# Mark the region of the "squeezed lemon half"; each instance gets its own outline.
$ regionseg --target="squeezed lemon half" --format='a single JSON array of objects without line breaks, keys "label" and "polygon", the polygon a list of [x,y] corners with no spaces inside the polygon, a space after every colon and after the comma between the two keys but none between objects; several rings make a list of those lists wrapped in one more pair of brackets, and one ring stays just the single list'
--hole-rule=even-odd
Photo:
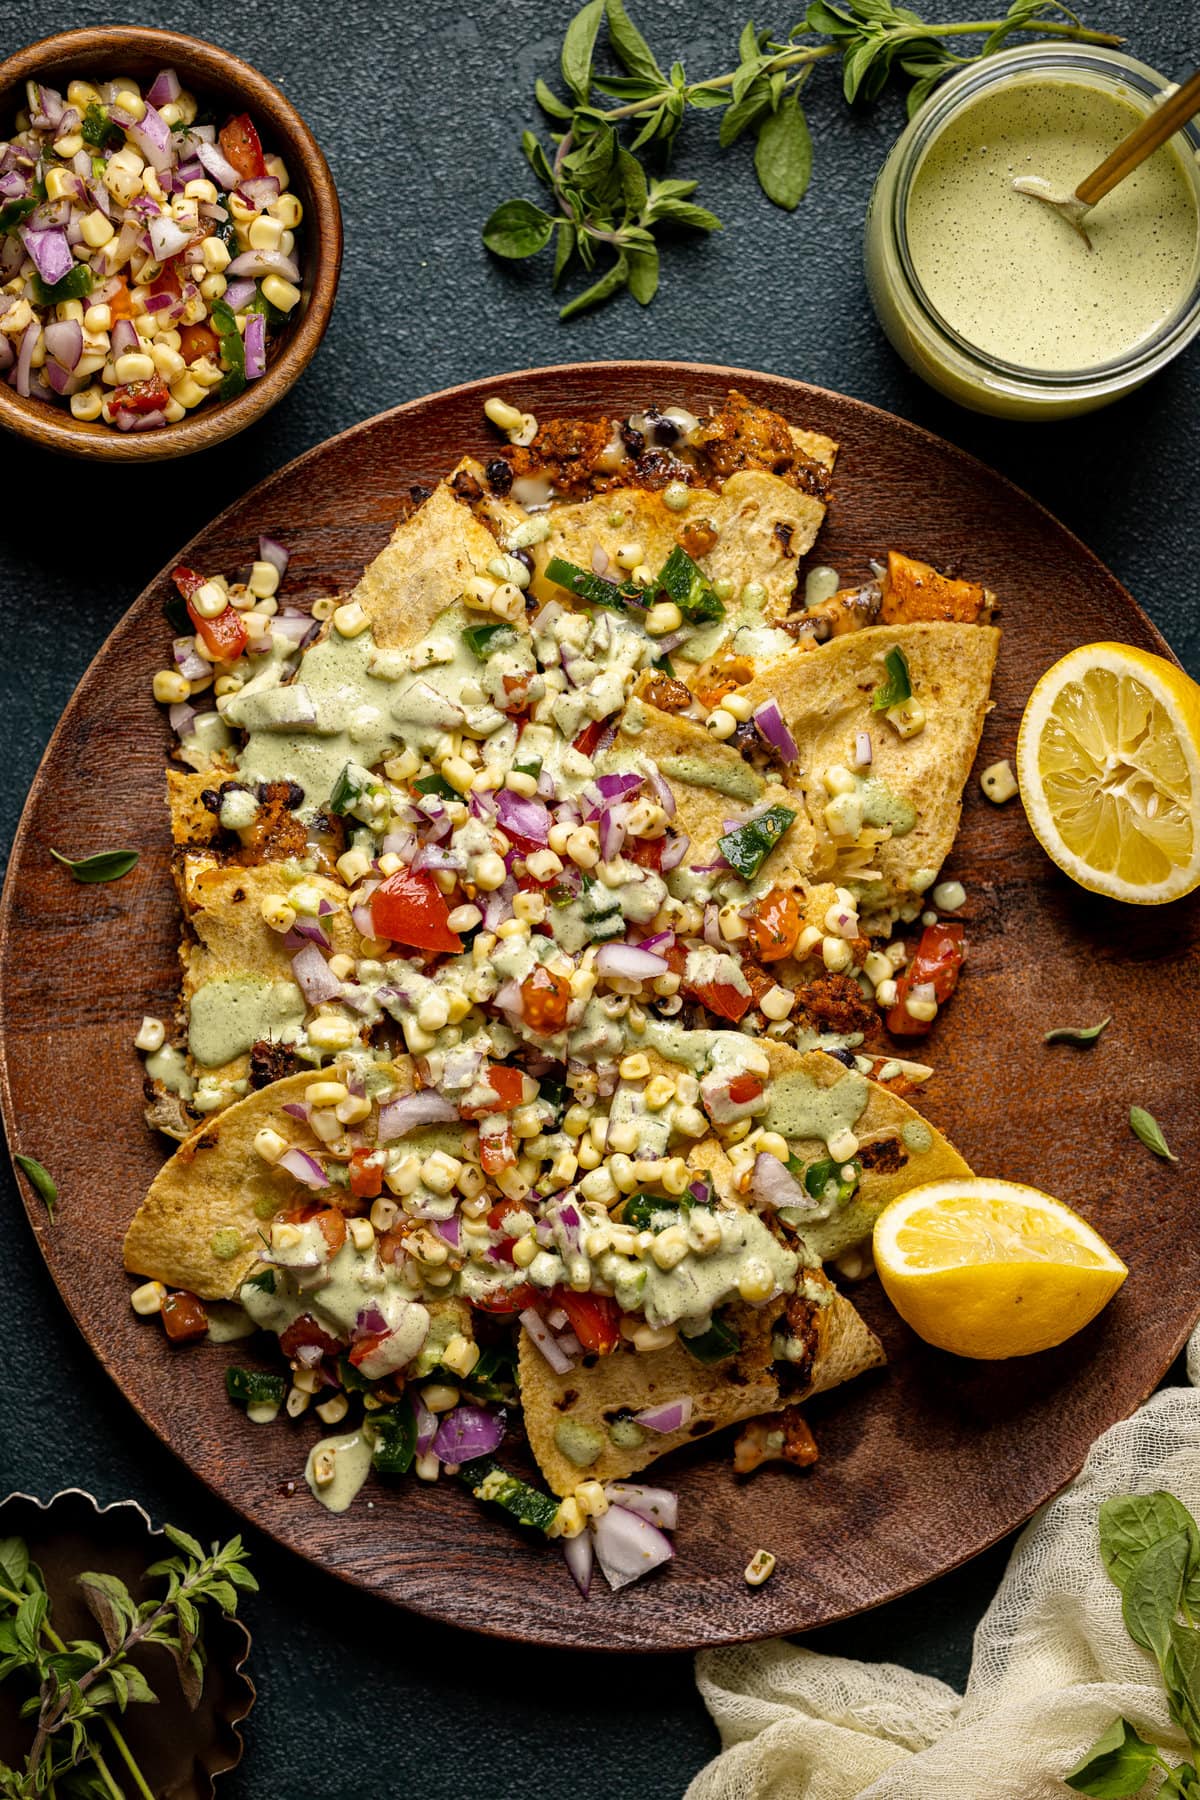
[{"label": "squeezed lemon half", "polygon": [[1004,1181],[964,1177],[926,1184],[898,1197],[879,1215],[874,1228],[874,1257],[883,1287],[902,1318],[927,1342],[965,1358],[996,1359],[1032,1354],[1061,1343],[1088,1324],[1112,1297],[1129,1271],[1099,1235],[1067,1206],[1034,1188]]},{"label": "squeezed lemon half", "polygon": [[1200,687],[1166,659],[1120,643],[1095,643],[1072,650],[1040,678],[1026,706],[1018,736],[1017,761],[1022,802],[1034,834],[1060,868],[1087,889],[1138,904],[1156,904],[1183,896],[1200,884]]}]

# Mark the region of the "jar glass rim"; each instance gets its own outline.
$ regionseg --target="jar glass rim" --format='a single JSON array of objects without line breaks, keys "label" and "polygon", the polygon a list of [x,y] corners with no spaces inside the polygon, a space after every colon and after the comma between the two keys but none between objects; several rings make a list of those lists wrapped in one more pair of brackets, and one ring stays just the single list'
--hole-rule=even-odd
[{"label": "jar glass rim", "polygon": [[[965,359],[977,364],[1001,384],[1012,384],[1050,396],[1125,387],[1145,379],[1175,355],[1200,328],[1200,231],[1192,292],[1150,337],[1115,358],[1077,370],[1059,371],[1036,369],[998,357],[956,331],[930,299],[917,275],[908,240],[905,216],[912,184],[925,152],[952,117],[979,94],[1011,74],[1020,71],[1092,74],[1115,86],[1131,87],[1147,98],[1158,97],[1170,83],[1156,71],[1124,53],[1099,46],[1042,43],[1018,46],[997,54],[954,75],[933,94],[915,118],[896,173],[891,202],[891,229],[896,252],[911,298],[931,326]],[[1183,135],[1194,158],[1200,159],[1200,130],[1192,119],[1175,136]],[[1193,161],[1190,165],[1200,219],[1200,177]]]}]

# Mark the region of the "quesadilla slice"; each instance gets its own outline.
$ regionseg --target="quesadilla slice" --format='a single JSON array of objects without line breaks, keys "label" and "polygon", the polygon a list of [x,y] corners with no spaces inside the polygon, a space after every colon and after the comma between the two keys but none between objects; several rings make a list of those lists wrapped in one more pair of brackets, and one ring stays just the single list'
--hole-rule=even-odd
[{"label": "quesadilla slice", "polygon": [[[613,1353],[563,1374],[555,1374],[527,1332],[522,1331],[518,1364],[522,1408],[531,1449],[550,1488],[567,1496],[585,1480],[618,1480],[643,1469],[674,1450],[731,1425],[775,1410],[785,1390],[792,1402],[840,1384],[884,1362],[883,1348],[849,1301],[819,1274],[809,1271],[804,1280],[811,1293],[789,1304],[792,1319],[803,1313],[805,1367],[798,1381],[784,1387],[789,1365],[776,1363],[793,1336],[788,1307],[782,1298],[759,1309],[739,1302],[722,1314],[722,1333],[738,1346],[726,1360],[710,1365],[688,1350],[682,1337],[663,1349],[642,1351],[625,1339]],[[638,1423],[638,1415],[658,1417],[658,1427]],[[677,1411],[685,1422],[666,1430]]]},{"label": "quesadilla slice", "polygon": [[964,790],[989,706],[989,689],[999,642],[998,629],[974,624],[930,622],[869,627],[841,635],[818,649],[799,649],[768,664],[742,692],[751,708],[776,700],[797,749],[797,764],[815,831],[835,860],[835,877],[859,897],[864,914],[895,916],[902,903],[932,886],[956,836]]}]

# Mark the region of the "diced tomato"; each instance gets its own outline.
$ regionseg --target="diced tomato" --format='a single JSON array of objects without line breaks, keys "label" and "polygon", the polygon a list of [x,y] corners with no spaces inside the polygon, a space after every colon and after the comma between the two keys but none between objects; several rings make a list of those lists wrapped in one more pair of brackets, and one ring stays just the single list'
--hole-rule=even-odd
[{"label": "diced tomato", "polygon": [[802,913],[796,897],[791,893],[774,886],[755,906],[749,921],[749,937],[761,962],[769,962],[787,957],[794,950],[802,925]]},{"label": "diced tomato", "polygon": [[551,1305],[566,1312],[572,1329],[584,1351],[603,1355],[613,1352],[620,1343],[620,1309],[611,1297],[590,1293],[578,1293],[568,1287],[558,1286],[551,1291]]},{"label": "diced tomato", "polygon": [[607,720],[591,721],[583,728],[573,741],[573,748],[585,756],[590,757],[594,756],[607,725]]},{"label": "diced tomato", "polygon": [[393,1227],[378,1239],[377,1247],[381,1261],[388,1266],[394,1264],[402,1253],[409,1224],[405,1224]]},{"label": "diced tomato", "polygon": [[107,302],[110,311],[111,321],[115,323],[122,319],[133,319],[132,300],[124,275],[116,278],[119,284],[115,292],[111,294]]},{"label": "diced tomato", "polygon": [[226,158],[243,178],[261,177],[267,173],[261,143],[255,126],[246,113],[230,118],[219,134],[220,147]]},{"label": "diced tomato", "polygon": [[386,879],[373,895],[369,904],[376,937],[392,940],[414,948],[437,952],[460,953],[463,948],[462,940],[448,925],[449,905],[430,872],[402,869]]},{"label": "diced tomato", "polygon": [[692,984],[690,991],[710,1011],[735,1023],[740,1021],[751,1005],[752,995],[742,993],[732,985],[717,982]]},{"label": "diced tomato", "polygon": [[730,1082],[727,1091],[731,1102],[737,1106],[747,1105],[758,1099],[763,1093],[763,1082],[756,1076],[744,1073],[735,1076]]},{"label": "diced tomato", "polygon": [[509,1288],[497,1288],[486,1294],[472,1297],[471,1304],[477,1309],[491,1314],[502,1315],[516,1314],[532,1306],[539,1296],[530,1283],[521,1283]]},{"label": "diced tomato", "polygon": [[932,1022],[912,1018],[903,1004],[915,986],[932,983],[939,1007],[949,999],[956,986],[964,955],[964,929],[962,925],[939,922],[925,929],[909,968],[897,983],[897,1000],[884,1017],[887,1029],[896,1036],[923,1036],[929,1032]]},{"label": "diced tomato", "polygon": [[204,1336],[208,1329],[208,1316],[205,1308],[197,1297],[187,1292],[168,1293],[161,1306],[161,1319],[167,1335],[172,1342],[182,1342]]},{"label": "diced tomato", "polygon": [[491,1113],[509,1111],[523,1102],[524,1078],[520,1070],[505,1065],[493,1064],[486,1069],[484,1078],[496,1096],[495,1102],[461,1107],[461,1114],[464,1119],[476,1119]]},{"label": "diced tomato", "polygon": [[508,1196],[494,1205],[487,1214],[487,1224],[492,1231],[498,1231],[502,1226],[504,1220],[512,1213],[524,1209],[524,1203]]},{"label": "diced tomato", "polygon": [[141,414],[146,414],[166,408],[170,401],[170,394],[164,381],[159,375],[150,379],[124,384],[114,388],[110,397],[113,407]]},{"label": "diced tomato", "polygon": [[627,838],[621,853],[625,859],[639,866],[657,871],[661,870],[663,854],[666,844],[666,837],[654,838]]},{"label": "diced tomato", "polygon": [[204,580],[183,565],[173,571],[172,577],[186,602],[189,616],[197,632],[214,658],[224,662],[231,662],[239,657],[247,642],[247,633],[240,614],[231,605],[214,618],[203,617],[194,606],[192,597]]},{"label": "diced tomato", "polygon": [[383,1179],[383,1164],[375,1153],[362,1148],[352,1152],[349,1170],[350,1193],[357,1198],[375,1198],[381,1194]]},{"label": "diced tomato", "polygon": [[335,1256],[345,1243],[347,1234],[345,1218],[342,1213],[334,1208],[323,1208],[312,1216],[326,1242],[330,1258]]},{"label": "diced tomato", "polygon": [[219,347],[219,341],[216,335],[206,324],[189,324],[180,326],[180,342],[179,353],[188,365],[207,355],[216,355]]},{"label": "diced tomato", "polygon": [[564,975],[556,973],[543,965],[537,965],[521,985],[524,1021],[532,1031],[551,1035],[564,1029],[571,1000],[571,981]]},{"label": "diced tomato", "polygon": [[349,1361],[356,1368],[382,1346],[393,1333],[386,1332],[379,1334],[371,1334],[356,1341],[351,1347],[348,1354]]},{"label": "diced tomato", "polygon": [[301,1314],[279,1337],[280,1348],[285,1357],[294,1358],[301,1348],[317,1347],[325,1354],[336,1354],[341,1348],[339,1341],[329,1333],[310,1314]]},{"label": "diced tomato", "polygon": [[480,1133],[479,1145],[481,1167],[486,1175],[496,1175],[504,1169],[515,1166],[517,1160],[511,1126],[505,1126],[501,1132]]}]

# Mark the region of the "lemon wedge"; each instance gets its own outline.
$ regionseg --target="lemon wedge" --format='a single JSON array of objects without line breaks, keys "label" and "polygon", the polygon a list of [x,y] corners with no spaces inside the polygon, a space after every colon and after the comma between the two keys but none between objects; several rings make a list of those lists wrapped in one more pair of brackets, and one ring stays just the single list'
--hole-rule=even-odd
[{"label": "lemon wedge", "polygon": [[1006,1181],[963,1177],[925,1184],[897,1198],[879,1215],[874,1228],[874,1258],[884,1289],[901,1316],[927,1343],[968,1358],[997,1359],[1030,1354],[1058,1345],[1095,1318],[1125,1279],[1128,1269],[1089,1225],[1062,1203],[1032,1187]]},{"label": "lemon wedge", "polygon": [[1017,758],[1021,797],[1031,828],[1049,855],[1073,880],[1092,891],[1137,904],[1158,904],[1187,894],[1200,884],[1200,687],[1168,660],[1127,645],[1110,642],[1080,646],[1042,675],[1027,703],[1018,735]]}]

